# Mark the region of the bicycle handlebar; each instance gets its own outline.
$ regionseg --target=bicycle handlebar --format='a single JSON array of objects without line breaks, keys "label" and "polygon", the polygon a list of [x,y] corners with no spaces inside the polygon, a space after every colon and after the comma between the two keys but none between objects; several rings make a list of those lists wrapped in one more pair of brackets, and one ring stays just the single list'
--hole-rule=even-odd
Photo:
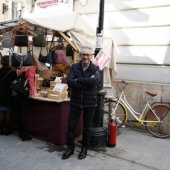
[{"label": "bicycle handlebar", "polygon": [[120,82],[127,85],[129,83],[123,80]]},{"label": "bicycle handlebar", "polygon": [[117,83],[122,85],[120,86],[122,87],[119,86],[118,88],[122,91],[123,91],[128,83],[126,81],[122,80]]}]

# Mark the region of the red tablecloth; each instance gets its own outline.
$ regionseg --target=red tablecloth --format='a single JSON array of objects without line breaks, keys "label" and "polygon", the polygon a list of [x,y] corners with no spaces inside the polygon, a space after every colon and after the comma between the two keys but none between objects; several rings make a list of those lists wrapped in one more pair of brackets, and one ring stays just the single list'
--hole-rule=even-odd
[{"label": "red tablecloth", "polygon": [[[31,99],[31,104],[29,109],[28,120],[28,130],[29,134],[33,136],[35,138],[48,142],[61,145],[66,143],[66,136],[68,121],[69,105],[69,101],[57,102],[51,101],[53,102],[45,101],[41,101],[33,99]],[[82,133],[82,117],[81,115],[76,131],[76,137],[80,136]]]}]

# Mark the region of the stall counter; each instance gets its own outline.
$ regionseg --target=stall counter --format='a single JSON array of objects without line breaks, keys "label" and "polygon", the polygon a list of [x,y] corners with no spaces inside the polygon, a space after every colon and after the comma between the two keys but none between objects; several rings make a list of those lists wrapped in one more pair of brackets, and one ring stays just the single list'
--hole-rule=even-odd
[{"label": "stall counter", "polygon": [[[31,136],[40,140],[51,143],[55,144],[60,145],[66,144],[66,137],[68,121],[69,107],[69,100],[62,101],[58,101],[42,98],[36,97],[32,99],[31,100],[31,104],[29,109],[28,120],[28,131]],[[76,129],[76,137],[80,136],[82,133],[82,114]]]}]

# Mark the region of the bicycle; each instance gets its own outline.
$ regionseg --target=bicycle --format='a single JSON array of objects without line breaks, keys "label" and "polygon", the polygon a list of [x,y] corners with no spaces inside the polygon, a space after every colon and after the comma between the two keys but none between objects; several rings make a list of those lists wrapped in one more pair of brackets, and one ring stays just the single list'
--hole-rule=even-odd
[{"label": "bicycle", "polygon": [[[163,103],[157,102],[150,104],[150,100],[158,94],[156,93],[152,93],[148,91],[145,91],[145,93],[150,96],[149,97],[141,113],[135,111],[132,107],[128,102],[125,95],[125,88],[128,83],[124,81],[119,82],[120,85],[121,83],[121,87],[118,86],[121,92],[119,97],[111,98],[106,98],[105,100],[105,104],[108,104],[109,109],[109,120],[115,120],[117,124],[117,128],[119,128],[127,122],[125,121],[132,122],[137,122],[145,126],[149,133],[158,138],[160,138],[164,139],[170,137],[170,104],[168,103]],[[134,118],[134,120],[127,120],[128,114],[128,110],[130,114],[131,113]]]}]

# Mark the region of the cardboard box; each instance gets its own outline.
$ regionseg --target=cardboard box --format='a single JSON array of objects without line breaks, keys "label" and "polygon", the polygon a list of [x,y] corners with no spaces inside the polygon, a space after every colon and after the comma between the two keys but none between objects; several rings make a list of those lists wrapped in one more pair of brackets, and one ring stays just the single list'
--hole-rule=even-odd
[{"label": "cardboard box", "polygon": [[[57,98],[58,95],[59,97],[60,98],[55,100],[63,100],[68,98],[68,91],[58,92],[59,91],[48,90],[48,96],[52,97],[53,96],[55,98]],[[55,95],[56,95],[56,96],[55,97]]]},{"label": "cardboard box", "polygon": [[41,97],[42,97],[46,98],[48,94],[48,92],[46,91],[40,91],[40,93],[39,93]]},{"label": "cardboard box", "polygon": [[59,95],[49,94],[48,94],[47,98],[55,100],[62,100]]},{"label": "cardboard box", "polygon": [[53,90],[55,86],[50,85],[50,90]]},{"label": "cardboard box", "polygon": [[61,84],[63,83],[52,81],[50,81],[50,90],[53,90],[56,85],[57,84]]},{"label": "cardboard box", "polygon": [[68,87],[68,85],[63,83],[56,83],[56,85],[54,87],[53,91],[55,91],[62,92],[67,91]]},{"label": "cardboard box", "polygon": [[55,86],[57,82],[53,81],[50,81],[50,86]]},{"label": "cardboard box", "polygon": [[44,80],[36,80],[36,87],[37,91],[40,91],[42,88],[42,81]]}]

